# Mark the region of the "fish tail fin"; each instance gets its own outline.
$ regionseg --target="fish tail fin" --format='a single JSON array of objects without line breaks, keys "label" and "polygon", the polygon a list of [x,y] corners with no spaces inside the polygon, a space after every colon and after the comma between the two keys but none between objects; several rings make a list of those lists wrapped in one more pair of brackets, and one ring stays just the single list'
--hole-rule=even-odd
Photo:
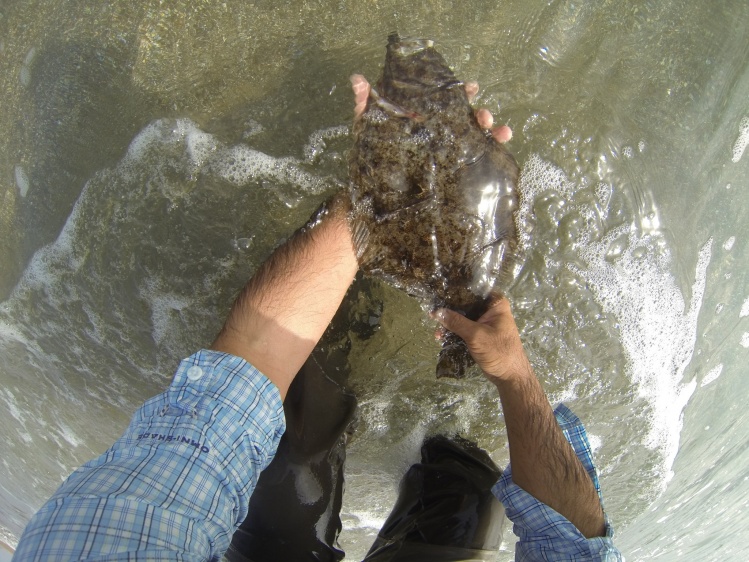
[{"label": "fish tail fin", "polygon": [[464,378],[468,368],[475,364],[464,341],[456,335],[452,333],[448,333],[445,337],[438,359],[436,370],[436,378],[452,378],[459,379]]}]

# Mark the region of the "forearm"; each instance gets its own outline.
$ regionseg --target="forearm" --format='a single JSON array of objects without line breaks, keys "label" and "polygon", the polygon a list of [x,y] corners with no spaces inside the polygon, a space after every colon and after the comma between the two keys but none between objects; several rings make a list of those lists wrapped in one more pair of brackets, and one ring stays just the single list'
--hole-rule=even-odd
[{"label": "forearm", "polygon": [[269,378],[279,389],[284,398],[291,382],[313,349],[333,317],[356,273],[358,266],[346,215],[347,210],[344,204],[336,201],[316,226],[298,231],[263,264],[248,283],[234,304],[223,329],[212,345],[212,349],[227,352],[245,359]]},{"label": "forearm", "polygon": [[503,380],[494,381],[499,391],[508,435],[513,480],[515,484],[569,520],[585,537],[603,536],[605,532],[605,521],[601,505],[594,484],[564,436],[538,380],[526,360],[523,374]]},{"label": "forearm", "polygon": [[474,322],[453,311],[443,309],[436,312],[435,316],[445,328],[454,332],[464,339],[472,355],[487,377],[499,389],[508,435],[513,480],[515,484],[566,518],[587,537],[598,536],[605,532],[605,521],[595,486],[559,427],[551,407],[529,363],[507,300],[500,298],[493,298],[487,311],[478,321]]}]

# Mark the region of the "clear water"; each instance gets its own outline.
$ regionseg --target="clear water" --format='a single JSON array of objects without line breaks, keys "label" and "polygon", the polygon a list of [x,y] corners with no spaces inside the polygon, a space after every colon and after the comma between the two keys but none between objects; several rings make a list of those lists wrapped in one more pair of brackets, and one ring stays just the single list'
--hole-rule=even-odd
[{"label": "clear water", "polygon": [[[347,76],[356,71],[376,78],[389,31],[434,38],[459,76],[481,82],[480,103],[515,130],[510,147],[522,166],[526,260],[510,294],[529,354],[553,402],[565,399],[586,422],[593,437],[607,508],[627,560],[673,559],[740,560],[748,536],[749,456],[742,429],[748,417],[742,402],[749,388],[743,367],[749,357],[748,206],[749,74],[749,4],[743,1],[584,2],[521,0],[501,2],[313,2],[4,1],[0,5],[0,410],[3,425],[0,482],[0,538],[13,545],[29,517],[72,469],[105,449],[122,432],[134,408],[166,385],[178,359],[212,340],[233,297],[256,266],[345,179],[351,102]],[[395,498],[396,484],[428,432],[457,431],[474,438],[501,463],[507,460],[501,411],[490,387],[480,378],[435,382],[433,328],[415,301],[376,283],[371,290],[384,304],[382,328],[369,340],[354,339],[352,363],[363,418],[349,452],[342,543],[353,561],[366,550]],[[511,559],[509,541],[498,559]]]}]

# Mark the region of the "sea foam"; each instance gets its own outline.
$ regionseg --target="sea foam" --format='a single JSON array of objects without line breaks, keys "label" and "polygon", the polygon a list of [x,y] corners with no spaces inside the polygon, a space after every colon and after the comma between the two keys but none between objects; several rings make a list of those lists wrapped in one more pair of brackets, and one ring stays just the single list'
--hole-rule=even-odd
[{"label": "sea foam", "polygon": [[28,177],[22,165],[16,165],[14,171],[16,184],[18,188],[20,195],[25,198],[29,190],[30,184]]},{"label": "sea foam", "polygon": [[[599,237],[597,219],[604,221],[611,194],[609,186],[602,184],[594,189],[600,218],[589,208],[578,237],[580,242],[575,248],[579,263],[568,262],[567,268],[584,280],[605,313],[616,318],[621,342],[627,358],[627,374],[639,396],[651,405],[650,428],[644,442],[647,447],[660,451],[663,459],[661,471],[663,486],[673,475],[671,469],[678,450],[683,410],[696,388],[696,379],[684,381],[684,373],[692,357],[696,341],[697,319],[704,293],[707,267],[711,259],[712,239],[705,243],[697,257],[690,302],[687,306],[672,272],[672,256],[663,236],[657,231],[639,232],[634,223],[619,225]],[[532,204],[540,194],[552,190],[569,200],[576,189],[562,171],[533,154],[528,160],[522,172],[520,219],[523,246],[529,245],[532,232],[524,223],[531,223]]]},{"label": "sea foam", "polygon": [[749,142],[749,117],[745,117],[740,121],[739,131],[739,135],[733,146],[732,155],[732,162],[737,163],[739,162]]}]

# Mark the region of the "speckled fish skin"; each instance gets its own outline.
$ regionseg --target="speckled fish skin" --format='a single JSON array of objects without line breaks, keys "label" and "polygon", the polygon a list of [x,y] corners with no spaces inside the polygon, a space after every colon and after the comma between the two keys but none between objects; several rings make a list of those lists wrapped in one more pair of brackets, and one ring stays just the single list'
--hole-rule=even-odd
[{"label": "speckled fish skin", "polygon": [[[463,82],[457,80],[445,61],[428,40],[403,40],[393,33],[389,38],[382,78],[373,88],[363,114],[354,125],[355,144],[350,157],[350,186],[355,227],[368,233],[368,241],[359,258],[363,271],[381,278],[416,297],[432,308],[447,306],[477,320],[486,310],[490,291],[502,291],[511,280],[518,236],[514,216],[518,204],[517,185],[519,169],[512,155],[479,126],[466,95]],[[437,376],[462,377],[472,360],[463,341],[454,334],[446,334],[438,361]]]}]

